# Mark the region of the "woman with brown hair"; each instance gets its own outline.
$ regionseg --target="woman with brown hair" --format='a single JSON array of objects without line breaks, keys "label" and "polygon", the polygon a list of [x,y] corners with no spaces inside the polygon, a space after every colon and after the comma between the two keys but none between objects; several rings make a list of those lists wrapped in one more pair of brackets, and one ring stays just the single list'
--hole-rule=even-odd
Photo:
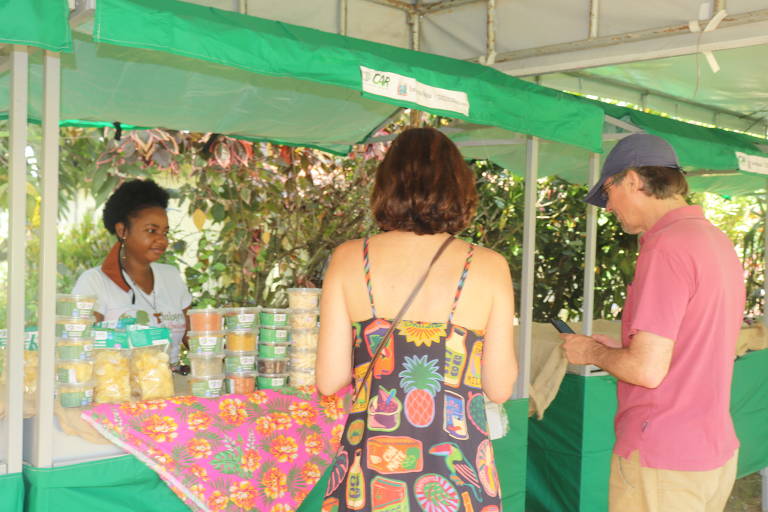
[{"label": "woman with brown hair", "polygon": [[[500,254],[453,238],[471,222],[477,201],[473,175],[455,145],[442,132],[430,128],[406,129],[394,142],[377,171],[371,205],[382,234],[342,243],[334,252],[324,282],[321,304],[321,324],[316,373],[318,391],[331,395],[353,381],[358,392],[346,424],[327,489],[323,510],[402,510],[491,512],[500,510],[501,496],[485,414],[484,396],[501,404],[511,395],[518,371],[513,342],[514,295],[508,264]],[[414,300],[403,308],[410,294]]]}]

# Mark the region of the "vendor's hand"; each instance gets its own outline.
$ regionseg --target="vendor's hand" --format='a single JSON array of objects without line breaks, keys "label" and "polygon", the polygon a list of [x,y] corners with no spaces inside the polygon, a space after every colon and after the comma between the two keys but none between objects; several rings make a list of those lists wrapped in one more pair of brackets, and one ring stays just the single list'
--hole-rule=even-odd
[{"label": "vendor's hand", "polygon": [[591,351],[595,344],[599,343],[595,338],[577,334],[559,334],[564,341],[562,347],[569,362],[573,364],[591,364]]},{"label": "vendor's hand", "polygon": [[620,340],[616,340],[608,336],[600,334],[593,334],[592,337],[593,339],[609,348],[622,348],[622,344]]}]

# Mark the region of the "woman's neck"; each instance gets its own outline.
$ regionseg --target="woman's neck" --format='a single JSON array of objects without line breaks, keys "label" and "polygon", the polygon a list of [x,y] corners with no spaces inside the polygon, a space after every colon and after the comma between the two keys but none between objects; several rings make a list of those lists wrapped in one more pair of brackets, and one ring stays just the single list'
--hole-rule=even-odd
[{"label": "woman's neck", "polygon": [[154,276],[150,264],[137,261],[131,257],[127,257],[122,263],[125,271],[134,283],[147,293],[151,293],[154,287]]}]

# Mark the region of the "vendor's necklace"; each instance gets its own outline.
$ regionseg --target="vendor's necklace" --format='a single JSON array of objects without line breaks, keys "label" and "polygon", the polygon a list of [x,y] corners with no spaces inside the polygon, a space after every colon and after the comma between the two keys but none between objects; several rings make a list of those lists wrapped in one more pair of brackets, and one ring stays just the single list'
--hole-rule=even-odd
[{"label": "vendor's necklace", "polygon": [[133,295],[131,303],[135,305],[137,290],[139,291],[139,294],[152,309],[153,313],[159,324],[161,321],[161,314],[157,310],[156,286],[153,283],[153,288],[151,294],[147,294],[140,286],[138,286],[131,276],[123,269],[121,264],[121,270],[123,273],[127,283],[131,289]]}]

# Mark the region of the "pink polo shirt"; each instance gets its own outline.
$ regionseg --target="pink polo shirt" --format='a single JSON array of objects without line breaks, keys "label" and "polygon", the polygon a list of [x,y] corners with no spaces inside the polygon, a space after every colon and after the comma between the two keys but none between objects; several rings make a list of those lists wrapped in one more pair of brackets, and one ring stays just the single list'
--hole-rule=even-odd
[{"label": "pink polo shirt", "polygon": [[633,450],[638,450],[642,466],[655,468],[688,471],[702,471],[720,467],[732,456],[738,445],[729,410],[732,373],[736,342],[742,320],[745,297],[743,269],[730,240],[707,220],[699,206],[687,206],[670,211],[640,238],[640,250],[633,282],[628,288],[622,321],[622,345],[628,347],[637,331],[646,331],[675,341],[669,372],[658,388],[650,389],[618,381],[618,410],[615,418],[616,440],[614,453],[627,458]]}]

